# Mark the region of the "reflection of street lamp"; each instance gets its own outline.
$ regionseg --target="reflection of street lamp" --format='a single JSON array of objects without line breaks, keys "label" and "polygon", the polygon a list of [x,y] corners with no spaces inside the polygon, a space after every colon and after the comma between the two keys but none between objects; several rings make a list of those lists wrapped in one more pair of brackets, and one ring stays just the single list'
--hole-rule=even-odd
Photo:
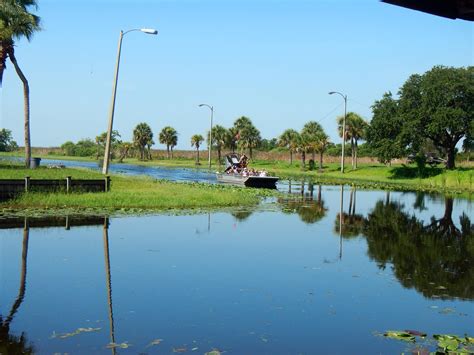
[{"label": "reflection of street lamp", "polygon": [[122,40],[124,35],[130,32],[135,31],[140,31],[144,33],[149,34],[156,35],[158,32],[154,29],[150,29],[144,28],[142,29],[132,29],[124,32],[120,31],[118,47],[117,59],[116,64],[114,81],[110,109],[108,126],[106,144],[104,156],[103,169],[103,175],[108,173],[110,154],[111,138],[112,131],[115,106],[116,93],[120,61]]},{"label": "reflection of street lamp", "polygon": [[209,170],[211,167],[211,155],[212,139],[212,135],[213,117],[213,106],[206,104],[200,104],[199,107],[203,107],[204,106],[209,108],[211,112],[210,121],[210,125],[209,140],[208,145],[209,143],[208,150],[208,162]]},{"label": "reflection of street lamp", "polygon": [[344,161],[345,141],[345,130],[347,111],[347,95],[343,95],[342,93],[338,92],[332,92],[334,91],[328,93],[331,95],[334,94],[338,94],[343,97],[344,101],[344,115],[343,119],[342,136],[342,147],[341,166],[341,173],[344,173]]}]

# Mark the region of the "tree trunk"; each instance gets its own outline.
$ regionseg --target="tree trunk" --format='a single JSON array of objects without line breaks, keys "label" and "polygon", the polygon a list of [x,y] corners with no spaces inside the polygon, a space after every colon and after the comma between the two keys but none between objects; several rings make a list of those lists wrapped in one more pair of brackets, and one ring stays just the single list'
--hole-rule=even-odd
[{"label": "tree trunk", "polygon": [[199,157],[199,148],[195,149],[197,150],[197,159],[196,164],[199,165],[200,164]]},{"label": "tree trunk", "polygon": [[447,156],[446,168],[449,169],[454,169],[455,167],[455,146],[451,146],[453,147],[448,147]]},{"label": "tree trunk", "polygon": [[171,152],[171,159],[173,159],[173,148],[172,146],[170,150]]},{"label": "tree trunk", "polygon": [[220,166],[221,162],[221,148],[219,148],[221,147],[217,148],[218,156],[218,163]]},{"label": "tree trunk", "polygon": [[355,154],[354,147],[354,140],[355,139],[351,138],[351,165],[353,170],[355,165],[354,162],[354,152]]},{"label": "tree trunk", "polygon": [[253,156],[253,154],[252,147],[250,145],[249,150],[249,154],[251,160]]},{"label": "tree trunk", "polygon": [[302,164],[302,169],[306,168],[305,167],[306,157],[306,152],[304,151],[303,150],[301,154]]},{"label": "tree trunk", "polygon": [[167,158],[170,159],[170,147],[171,146],[167,145]]},{"label": "tree trunk", "polygon": [[293,153],[291,149],[290,150],[290,165],[292,165],[293,159]]},{"label": "tree trunk", "polygon": [[323,152],[320,152],[319,157],[319,170],[322,171],[323,167]]},{"label": "tree trunk", "polygon": [[358,148],[358,144],[357,140],[355,140],[355,144],[354,149],[355,149],[354,153],[355,161],[355,169],[357,169],[357,161],[358,157],[357,159]]},{"label": "tree trunk", "polygon": [[30,126],[30,106],[29,89],[29,85],[27,80],[23,73],[18,65],[14,52],[13,44],[10,48],[8,55],[15,68],[15,69],[23,84],[24,104],[24,129],[25,151],[25,164],[28,169],[30,167],[31,155],[31,149]]}]

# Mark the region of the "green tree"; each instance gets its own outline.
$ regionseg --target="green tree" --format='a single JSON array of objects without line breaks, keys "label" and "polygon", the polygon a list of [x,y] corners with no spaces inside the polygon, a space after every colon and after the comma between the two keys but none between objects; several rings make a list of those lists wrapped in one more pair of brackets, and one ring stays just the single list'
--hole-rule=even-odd
[{"label": "green tree", "polygon": [[[364,121],[361,116],[353,112],[349,112],[346,116],[346,124],[345,128],[346,130],[345,141],[350,140],[351,146],[351,158],[352,168],[355,169],[357,168],[357,153],[358,141],[366,138],[366,131],[368,126],[367,122]],[[342,137],[342,129],[344,117],[342,116],[337,118],[339,136]]]},{"label": "green tree", "polygon": [[259,146],[261,140],[260,131],[256,128],[248,117],[243,116],[239,118],[234,122],[234,127],[237,131],[238,142],[238,146],[242,149],[248,149],[250,158],[254,157],[253,156],[253,149]]},{"label": "green tree", "polygon": [[75,156],[75,152],[76,146],[72,141],[68,141],[64,143],[60,147],[63,152],[64,155],[69,156]]},{"label": "green tree", "polygon": [[[97,150],[96,159],[97,159],[104,154],[107,138],[107,132],[104,132],[94,138],[97,146]],[[117,130],[112,130],[111,135],[111,143],[112,151],[116,149],[119,143],[121,143],[121,142],[118,138],[122,137],[121,136]]]},{"label": "green tree", "polygon": [[6,60],[9,58],[14,67],[16,72],[23,84],[24,106],[24,130],[25,152],[25,165],[30,168],[31,152],[30,121],[30,105],[29,84],[17,61],[15,54],[15,40],[23,37],[30,40],[35,32],[40,31],[40,18],[28,11],[30,7],[36,7],[36,0],[2,0],[0,3],[0,87],[1,85],[4,71],[6,67]]},{"label": "green tree", "polygon": [[[216,125],[212,127],[212,140],[211,144],[216,148],[218,155],[218,161],[220,165],[221,163],[221,154],[222,148],[224,148],[226,144],[226,140],[228,136],[228,132],[225,127],[218,125]],[[207,139],[209,145],[209,133]]]},{"label": "green tree", "polygon": [[292,165],[293,159],[293,153],[295,153],[297,149],[300,136],[298,132],[296,130],[292,129],[286,129],[280,136],[278,140],[278,145],[285,148],[289,150],[290,156],[290,165]]},{"label": "green tree", "polygon": [[140,155],[140,160],[145,160],[145,148],[153,143],[153,134],[151,129],[148,124],[143,122],[138,124],[135,128],[133,132],[133,142],[135,146],[139,149]]},{"label": "green tree", "polygon": [[196,148],[197,156],[196,161],[196,165],[200,165],[199,156],[199,149],[201,145],[204,140],[204,138],[203,136],[199,134],[196,134],[191,137],[191,146]]},{"label": "green tree", "polygon": [[398,101],[394,99],[391,92],[386,92],[381,100],[376,101],[372,107],[373,117],[367,129],[367,143],[372,150],[379,161],[385,164],[390,163],[393,159],[402,157],[406,155],[406,151],[402,146],[400,140],[400,135],[404,121],[399,113],[398,105]]},{"label": "green tree", "polygon": [[313,121],[308,121],[304,126],[301,132],[301,137],[306,141],[307,145],[308,152],[312,153],[312,158],[314,161],[315,157],[315,152],[316,154],[315,146],[317,143],[319,139],[320,134],[325,132],[324,131],[321,125],[317,122]]},{"label": "green tree", "polygon": [[169,160],[172,156],[172,152],[173,148],[177,145],[178,139],[178,135],[177,131],[173,128],[169,126],[165,126],[161,131],[159,135],[159,141],[161,144],[165,144],[167,148],[167,156]]},{"label": "green tree", "polygon": [[13,140],[11,131],[7,129],[1,129],[0,132],[0,152],[6,152],[13,151],[18,148],[17,143]]},{"label": "green tree", "polygon": [[446,154],[446,169],[455,169],[456,144],[463,138],[472,134],[474,115],[474,67],[460,68],[436,66],[422,75],[412,75],[403,85],[399,93],[399,112],[404,122],[401,135],[401,143],[415,152],[419,151],[420,145],[425,139],[429,139],[438,149]]},{"label": "green tree", "polygon": [[313,148],[315,152],[319,154],[319,170],[321,171],[323,168],[323,156],[326,151],[330,145],[331,143],[328,135],[323,131],[318,134],[316,142],[313,144]]},{"label": "green tree", "polygon": [[237,148],[237,144],[239,135],[239,132],[237,128],[235,127],[231,127],[227,130],[226,141],[225,146],[233,151],[231,152],[234,153]]}]

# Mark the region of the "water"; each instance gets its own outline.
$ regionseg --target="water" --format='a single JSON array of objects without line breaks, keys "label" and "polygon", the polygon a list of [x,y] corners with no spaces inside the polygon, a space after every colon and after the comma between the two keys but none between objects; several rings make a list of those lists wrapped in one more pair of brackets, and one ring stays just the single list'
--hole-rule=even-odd
[{"label": "water", "polygon": [[[379,334],[387,330],[412,329],[428,333],[428,340],[435,334],[474,334],[474,228],[472,224],[473,206],[470,201],[446,199],[442,196],[392,192],[344,190],[341,215],[341,187],[314,186],[311,193],[290,195],[277,201],[268,201],[256,208],[187,215],[163,215],[117,218],[59,216],[53,219],[0,219],[0,283],[2,328],[0,334],[0,352],[10,353],[30,347],[38,354],[66,353],[79,354],[148,354],[181,352],[203,354],[214,349],[231,354],[297,354],[398,353],[416,348],[436,350],[435,342],[420,341],[413,344],[385,338]],[[5,350],[8,338],[11,346]]]}]

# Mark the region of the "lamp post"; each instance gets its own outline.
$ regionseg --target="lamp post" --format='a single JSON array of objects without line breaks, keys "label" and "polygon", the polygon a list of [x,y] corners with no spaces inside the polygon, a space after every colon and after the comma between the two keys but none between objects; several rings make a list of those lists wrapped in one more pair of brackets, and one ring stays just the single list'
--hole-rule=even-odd
[{"label": "lamp post", "polygon": [[139,31],[148,34],[155,35],[159,32],[154,29],[145,28],[141,29],[134,29],[128,30],[124,32],[121,30],[120,32],[116,64],[115,72],[114,81],[112,92],[112,97],[110,106],[108,127],[107,134],[106,144],[104,156],[103,169],[103,174],[107,174],[108,172],[110,156],[111,141],[111,137],[112,133],[114,112],[115,108],[116,94],[118,78],[120,61],[122,41],[124,35],[130,32],[135,31]]},{"label": "lamp post", "polygon": [[345,143],[345,128],[346,124],[347,108],[347,95],[345,95],[341,94],[343,93],[331,91],[333,92],[329,92],[329,95],[336,94],[340,95],[344,100],[344,115],[343,119],[342,136],[342,146],[341,165],[341,173],[344,173],[344,163]]},{"label": "lamp post", "polygon": [[210,170],[211,168],[211,158],[212,140],[212,135],[213,117],[213,113],[214,109],[213,106],[206,104],[200,104],[199,107],[203,107],[204,106],[209,108],[211,113],[210,120],[210,127],[208,147],[208,166]]}]

